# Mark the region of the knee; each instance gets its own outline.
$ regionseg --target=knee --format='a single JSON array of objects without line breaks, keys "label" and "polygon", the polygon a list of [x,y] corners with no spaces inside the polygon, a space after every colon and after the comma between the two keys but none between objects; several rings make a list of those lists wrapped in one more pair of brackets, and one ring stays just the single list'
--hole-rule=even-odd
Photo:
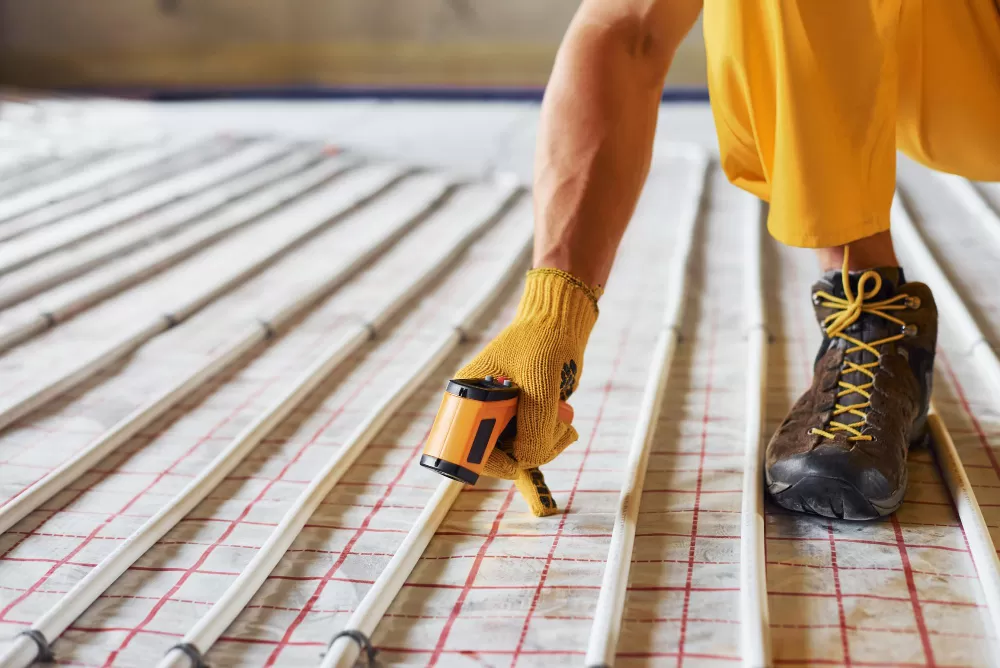
[{"label": "knee", "polygon": [[897,127],[897,146],[904,153],[921,164],[936,170],[960,175],[974,180],[989,181],[1000,181],[1000,128],[995,122],[980,123],[968,118],[964,122],[932,123],[925,119],[921,124],[900,122]]}]

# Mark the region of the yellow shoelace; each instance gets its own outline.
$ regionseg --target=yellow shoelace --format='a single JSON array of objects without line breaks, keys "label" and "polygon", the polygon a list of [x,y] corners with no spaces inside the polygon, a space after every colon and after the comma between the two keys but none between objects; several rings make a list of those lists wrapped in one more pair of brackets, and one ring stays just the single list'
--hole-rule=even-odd
[{"label": "yellow shoelace", "polygon": [[[844,364],[841,369],[838,384],[841,390],[835,397],[839,400],[851,394],[857,394],[864,398],[864,402],[845,405],[836,404],[827,429],[812,428],[810,434],[823,436],[829,439],[835,439],[835,432],[848,432],[848,441],[871,441],[873,436],[860,432],[868,420],[866,411],[871,405],[871,391],[874,386],[875,373],[871,370],[878,367],[881,354],[877,347],[902,339],[902,333],[867,343],[847,335],[844,331],[858,320],[863,313],[872,314],[904,327],[907,323],[888,312],[906,309],[907,295],[900,294],[882,301],[869,302],[879,291],[882,286],[882,278],[876,271],[868,270],[860,276],[856,296],[850,287],[848,267],[848,255],[846,247],[842,275],[845,299],[822,291],[816,293],[822,307],[837,309],[823,321],[827,336],[841,338],[854,346],[845,350]],[[851,361],[846,356],[861,351],[868,351],[875,357],[874,361],[862,364]],[[844,375],[853,372],[857,372],[869,377],[870,381],[858,385],[844,381]],[[852,415],[860,420],[848,423],[833,419],[844,415]],[[871,289],[865,290],[867,282],[873,282]]]}]

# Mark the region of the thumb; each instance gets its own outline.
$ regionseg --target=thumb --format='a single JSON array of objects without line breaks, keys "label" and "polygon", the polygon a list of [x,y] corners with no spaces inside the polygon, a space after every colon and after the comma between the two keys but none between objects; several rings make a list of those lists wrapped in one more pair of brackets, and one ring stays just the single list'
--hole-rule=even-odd
[{"label": "thumb", "polygon": [[487,460],[483,470],[483,475],[502,479],[511,480],[516,478],[518,471],[517,464],[505,448],[499,444],[494,449]]},{"label": "thumb", "polygon": [[570,445],[578,440],[579,436],[575,428],[570,424],[564,423],[560,421],[556,425],[551,453],[547,461],[542,463],[547,463],[559,455]]}]

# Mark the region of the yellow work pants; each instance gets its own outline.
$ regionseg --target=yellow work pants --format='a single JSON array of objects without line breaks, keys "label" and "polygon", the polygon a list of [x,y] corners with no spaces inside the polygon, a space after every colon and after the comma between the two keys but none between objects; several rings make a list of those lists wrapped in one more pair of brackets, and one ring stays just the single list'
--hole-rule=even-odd
[{"label": "yellow work pants", "polygon": [[1000,0],[704,0],[704,22],[710,98],[719,139],[722,167],[733,183],[770,202],[769,231],[784,244],[807,247],[835,247],[887,230],[894,188],[896,147],[930,167],[980,180],[1000,180]]}]

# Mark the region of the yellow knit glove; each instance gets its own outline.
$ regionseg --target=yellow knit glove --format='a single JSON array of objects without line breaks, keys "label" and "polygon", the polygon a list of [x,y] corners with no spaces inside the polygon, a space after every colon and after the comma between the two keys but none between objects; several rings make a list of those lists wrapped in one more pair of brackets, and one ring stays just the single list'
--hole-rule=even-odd
[{"label": "yellow knit glove", "polygon": [[556,513],[558,509],[538,468],[553,459],[579,437],[572,425],[557,421],[558,401],[567,399],[575,389],[583,367],[583,353],[598,314],[597,303],[598,293],[570,274],[556,269],[535,269],[528,272],[524,292],[514,320],[467,365],[457,373],[457,378],[478,378],[490,375],[511,378],[520,388],[515,437],[512,442],[498,443],[484,467],[484,475],[512,480],[528,503],[534,515],[540,517]]}]

